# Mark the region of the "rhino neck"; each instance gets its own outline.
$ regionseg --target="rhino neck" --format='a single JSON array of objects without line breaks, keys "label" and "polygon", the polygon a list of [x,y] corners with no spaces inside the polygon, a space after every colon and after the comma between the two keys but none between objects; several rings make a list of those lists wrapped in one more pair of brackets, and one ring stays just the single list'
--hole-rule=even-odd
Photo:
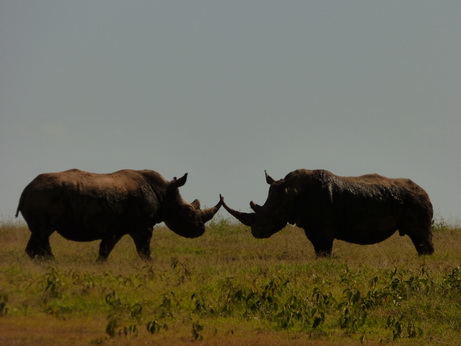
[{"label": "rhino neck", "polygon": [[299,192],[297,190],[297,193],[292,195],[289,201],[286,205],[286,211],[287,221],[289,224],[296,225],[299,227],[303,227],[300,225],[304,224],[303,219],[303,205],[304,205],[303,201]]}]

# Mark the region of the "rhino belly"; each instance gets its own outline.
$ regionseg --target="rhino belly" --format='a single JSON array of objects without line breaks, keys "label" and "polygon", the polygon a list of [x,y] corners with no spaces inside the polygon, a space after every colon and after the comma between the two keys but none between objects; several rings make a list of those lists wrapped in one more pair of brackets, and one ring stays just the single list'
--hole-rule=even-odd
[{"label": "rhino belly", "polygon": [[379,219],[364,220],[360,222],[350,223],[341,227],[335,238],[352,243],[361,244],[373,244],[381,242],[387,239],[396,232],[397,228],[396,222],[393,220],[383,219]]},{"label": "rhino belly", "polygon": [[89,224],[82,224],[78,222],[75,222],[70,224],[62,225],[56,230],[60,235],[69,240],[81,242],[87,242],[101,239],[106,237],[111,234],[115,234],[117,233],[115,228],[108,225],[102,225],[97,223]]},{"label": "rhino belly", "polygon": [[80,242],[87,242],[101,239],[104,237],[100,234],[97,234],[86,231],[88,230],[71,231],[68,229],[62,229],[57,231],[60,235],[69,240]]}]

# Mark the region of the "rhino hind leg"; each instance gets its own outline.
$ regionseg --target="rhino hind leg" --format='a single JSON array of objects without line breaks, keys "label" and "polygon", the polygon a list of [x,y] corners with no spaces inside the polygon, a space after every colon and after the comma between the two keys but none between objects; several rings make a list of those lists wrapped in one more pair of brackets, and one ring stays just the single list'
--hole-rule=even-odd
[{"label": "rhino hind leg", "polygon": [[38,232],[36,231],[32,233],[25,250],[28,256],[33,259],[44,260],[50,260],[54,258],[50,245],[49,241],[49,237],[52,232]]}]

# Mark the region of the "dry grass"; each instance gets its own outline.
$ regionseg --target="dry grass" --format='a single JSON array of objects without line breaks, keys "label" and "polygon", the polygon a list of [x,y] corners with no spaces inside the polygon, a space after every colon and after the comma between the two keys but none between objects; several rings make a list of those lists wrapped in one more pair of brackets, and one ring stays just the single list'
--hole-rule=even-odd
[{"label": "dry grass", "polygon": [[[164,227],[155,230],[152,245],[154,262],[149,265],[138,258],[130,237],[125,237],[115,248],[106,264],[95,264],[99,242],[85,243],[70,242],[57,235],[52,236],[51,245],[57,260],[44,263],[33,262],[23,252],[30,233],[23,225],[3,224],[0,228],[0,308],[0,344],[35,345],[64,344],[186,344],[199,341],[208,345],[228,344],[243,345],[298,344],[375,343],[397,341],[408,343],[433,343],[454,344],[461,329],[461,278],[453,274],[461,264],[461,230],[448,226],[434,233],[435,254],[419,258],[409,238],[396,235],[377,245],[361,246],[335,241],[332,259],[315,259],[313,249],[300,229],[290,226],[267,240],[254,239],[246,228],[221,220],[211,224],[204,236],[192,240],[179,237]],[[292,324],[285,326],[279,322],[291,313],[283,309],[291,300],[293,312],[307,313],[305,309],[312,305],[315,290],[326,296],[331,296],[334,302],[324,307],[322,324],[315,328],[293,317]],[[366,321],[347,325],[345,308],[356,313],[366,311]],[[382,294],[372,305],[364,307],[365,295]],[[347,298],[347,292],[359,292],[357,297]],[[269,293],[273,295],[265,301],[260,300]],[[151,321],[158,324],[156,331]],[[407,331],[415,329],[415,335]]]}]

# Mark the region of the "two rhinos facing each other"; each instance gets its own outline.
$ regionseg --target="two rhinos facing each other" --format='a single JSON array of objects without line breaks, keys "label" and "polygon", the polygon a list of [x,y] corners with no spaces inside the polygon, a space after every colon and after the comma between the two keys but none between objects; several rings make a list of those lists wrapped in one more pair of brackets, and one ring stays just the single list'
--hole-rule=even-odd
[{"label": "two rhinos facing each other", "polygon": [[108,174],[94,174],[74,169],[62,172],[41,174],[26,187],[21,196],[16,217],[20,211],[32,232],[25,252],[32,258],[53,259],[48,237],[55,231],[67,239],[77,241],[101,240],[98,261],[105,261],[120,238],[127,234],[133,238],[139,257],[150,261],[150,243],[154,225],[163,222],[174,232],[184,237],[193,238],[201,236],[205,231],[205,223],[210,220],[222,206],[242,223],[251,227],[252,235],[257,238],[267,238],[279,231],[289,223],[304,229],[306,235],[313,245],[317,256],[327,256],[331,254],[334,238],[357,244],[371,244],[383,241],[396,232],[410,237],[419,255],[433,254],[431,226],[433,213],[432,206],[427,193],[410,179],[389,179],[376,174],[372,174],[356,177],[339,177],[325,170],[298,170],[291,172],[283,179],[276,181],[266,173],[266,181],[270,185],[268,198],[262,207],[251,202],[252,213],[239,212],[227,206],[222,195],[217,205],[201,211],[198,199],[189,204],[183,200],[178,189],[187,181],[187,173],[182,178],[169,181],[153,170],[123,170]]}]

